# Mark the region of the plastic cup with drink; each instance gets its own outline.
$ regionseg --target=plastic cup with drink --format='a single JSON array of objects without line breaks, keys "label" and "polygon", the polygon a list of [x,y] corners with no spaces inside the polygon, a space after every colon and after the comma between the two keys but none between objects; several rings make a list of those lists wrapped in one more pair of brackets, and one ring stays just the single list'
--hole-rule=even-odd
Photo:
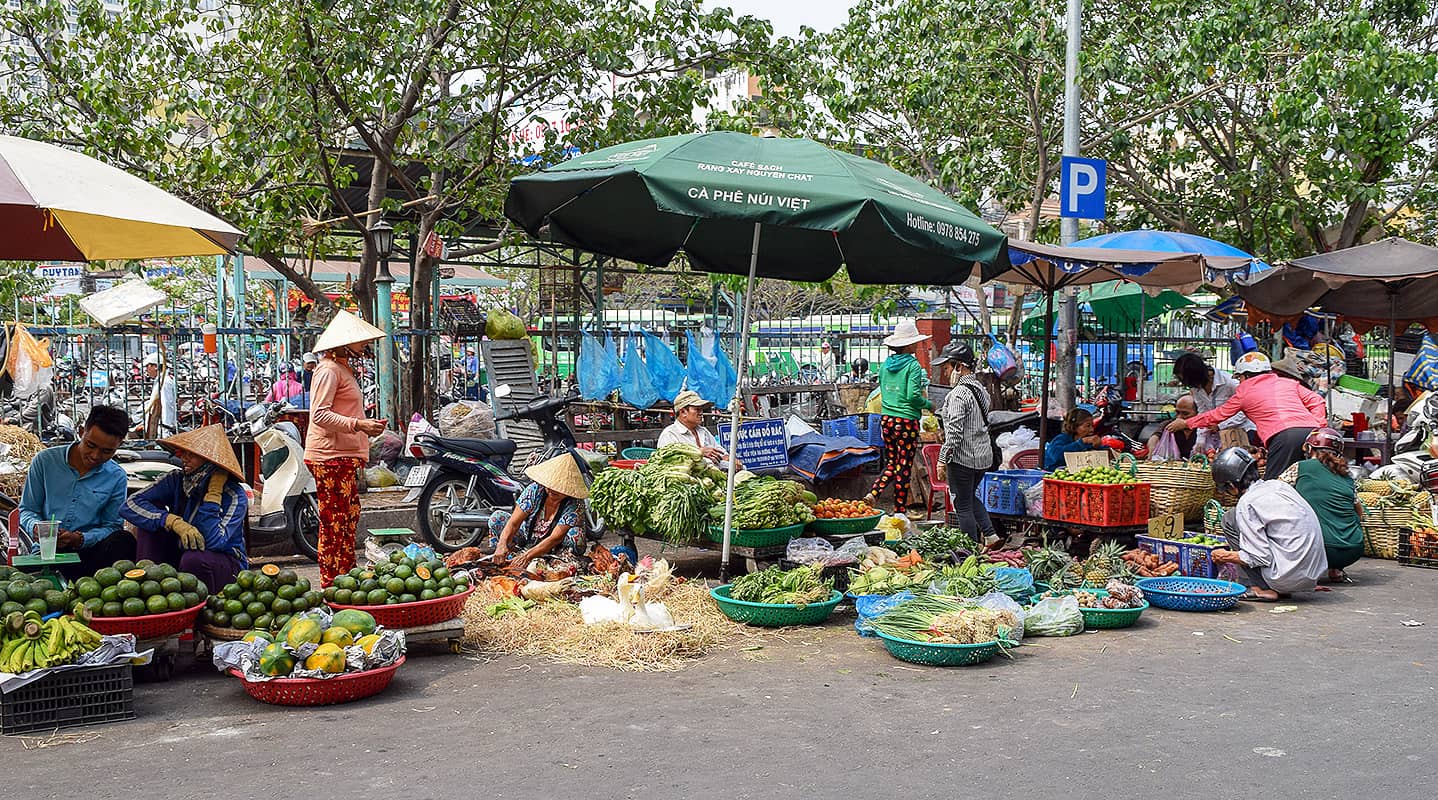
[{"label": "plastic cup with drink", "polygon": [[58,521],[35,522],[32,531],[39,545],[41,560],[48,561],[55,559],[60,524]]}]

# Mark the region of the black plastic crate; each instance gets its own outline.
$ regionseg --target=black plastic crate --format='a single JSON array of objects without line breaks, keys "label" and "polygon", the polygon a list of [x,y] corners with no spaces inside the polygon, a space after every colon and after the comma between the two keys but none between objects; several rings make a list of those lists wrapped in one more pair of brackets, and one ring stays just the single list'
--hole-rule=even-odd
[{"label": "black plastic crate", "polygon": [[1410,528],[1400,528],[1398,532],[1398,542],[1395,561],[1404,565],[1432,569],[1438,569],[1438,557],[1422,557],[1413,555],[1413,548],[1410,538],[1413,532]]},{"label": "black plastic crate", "polygon": [[442,321],[450,335],[466,337],[478,337],[484,334],[487,319],[487,315],[479,309],[473,301],[465,299],[441,299],[439,312]]},{"label": "black plastic crate", "polygon": [[127,664],[88,667],[58,672],[2,696],[4,705],[0,710],[0,733],[11,735],[134,719],[132,666]]}]

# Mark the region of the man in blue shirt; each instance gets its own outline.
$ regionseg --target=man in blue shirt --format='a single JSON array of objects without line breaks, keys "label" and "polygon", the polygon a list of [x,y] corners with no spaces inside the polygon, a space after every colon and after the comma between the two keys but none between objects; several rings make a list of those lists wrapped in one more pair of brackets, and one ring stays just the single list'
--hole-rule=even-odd
[{"label": "man in blue shirt", "polygon": [[20,502],[20,529],[34,540],[33,524],[44,521],[58,521],[61,525],[56,550],[79,553],[81,562],[62,566],[59,571],[72,579],[88,575],[121,559],[134,559],[136,540],[122,528],[119,511],[127,491],[127,476],[123,469],[111,460],[130,429],[130,419],[124,410],[108,406],[96,406],[88,415],[76,443],[45,449],[32,460]]}]

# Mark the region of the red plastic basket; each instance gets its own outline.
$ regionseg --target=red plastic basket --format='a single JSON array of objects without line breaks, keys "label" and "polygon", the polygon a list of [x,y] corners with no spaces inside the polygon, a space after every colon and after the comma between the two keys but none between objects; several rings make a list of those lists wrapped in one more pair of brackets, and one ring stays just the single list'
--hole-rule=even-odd
[{"label": "red plastic basket", "polygon": [[133,634],[137,640],[141,641],[165,638],[182,633],[191,629],[199,612],[204,608],[204,602],[195,606],[177,611],[150,615],[126,617],[94,617],[88,626],[102,635]]},{"label": "red plastic basket", "polygon": [[1147,523],[1150,516],[1150,501],[1151,485],[1147,483],[1123,484],[1091,484],[1044,478],[1043,512],[1046,519],[1083,525],[1101,527],[1129,526]]},{"label": "red plastic basket", "polygon": [[305,678],[278,678],[267,681],[248,681],[238,669],[230,669],[230,673],[239,679],[247,694],[259,701],[277,705],[296,706],[313,706],[338,704],[373,696],[383,691],[390,683],[396,671],[406,660],[401,656],[396,662],[388,666],[362,672],[343,674],[327,679]]},{"label": "red plastic basket", "polygon": [[391,629],[423,626],[444,622],[459,616],[469,596],[475,590],[472,586],[464,592],[450,596],[423,601],[390,605],[348,605],[333,603],[327,603],[332,609],[355,609],[370,613],[378,624]]}]

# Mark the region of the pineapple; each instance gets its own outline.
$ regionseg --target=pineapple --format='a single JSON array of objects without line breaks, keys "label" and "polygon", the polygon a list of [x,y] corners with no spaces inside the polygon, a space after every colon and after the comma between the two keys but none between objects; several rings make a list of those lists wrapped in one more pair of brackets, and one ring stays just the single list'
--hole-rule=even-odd
[{"label": "pineapple", "polygon": [[1098,545],[1094,550],[1092,555],[1084,562],[1082,570],[1082,580],[1085,585],[1099,586],[1104,584],[1119,571],[1117,565],[1122,563],[1123,546],[1117,542],[1111,540]]}]

